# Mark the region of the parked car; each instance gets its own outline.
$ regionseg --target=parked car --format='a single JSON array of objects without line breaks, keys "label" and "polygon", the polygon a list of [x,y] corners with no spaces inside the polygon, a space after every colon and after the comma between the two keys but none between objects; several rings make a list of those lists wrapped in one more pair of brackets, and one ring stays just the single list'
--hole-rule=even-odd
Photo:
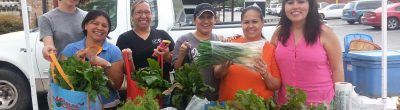
[{"label": "parked car", "polygon": [[277,5],[276,10],[276,15],[281,16],[280,13],[281,15],[282,6],[281,5]]},{"label": "parked car", "polygon": [[361,17],[364,12],[374,10],[381,6],[381,0],[360,0],[356,1],[352,1],[346,4],[343,10],[341,19],[346,21],[350,24],[354,24],[356,22],[360,23],[358,24],[362,24],[361,21]]},{"label": "parked car", "polygon": [[235,7],[234,10],[236,12],[241,12],[243,9],[243,7]]},{"label": "parked car", "polygon": [[[387,27],[390,31],[391,30],[395,29],[399,27],[400,13],[400,3],[393,3],[395,4],[388,5],[387,10],[387,19],[388,19],[387,23]],[[362,17],[362,22],[363,24],[372,26],[375,28],[380,28],[381,26],[381,21],[382,7],[379,8],[373,11],[366,11]]]},{"label": "parked car", "polygon": [[318,5],[318,9],[320,10],[324,8],[330,4],[326,2],[319,2]]},{"label": "parked car", "polygon": [[[274,15],[279,14],[277,13],[278,7],[280,4],[270,4],[269,12],[270,10],[269,14]],[[279,9],[280,11],[280,8]]]},{"label": "parked car", "polygon": [[341,4],[342,3],[338,4],[331,4],[325,7],[320,10],[319,9],[319,13],[322,19],[331,18],[340,18],[342,15],[343,9],[345,5],[346,4]]},{"label": "parked car", "polygon": [[[28,50],[25,45],[26,41],[24,31],[16,32],[0,35],[0,110],[31,110],[31,86],[29,82],[29,76],[34,75],[36,83],[36,88],[37,92],[47,92],[48,88],[49,66],[49,62],[44,59],[42,54],[43,42],[40,41],[39,37],[39,33],[36,29],[29,33],[30,47]],[[195,31],[195,26],[179,25],[185,22],[185,12],[182,0],[147,0],[150,2],[153,16],[152,24],[152,28],[164,30],[172,37],[174,41],[184,34]],[[80,8],[88,11],[97,9],[101,9],[110,14],[112,24],[110,32],[108,35],[112,38],[107,40],[114,45],[120,34],[132,29],[130,14],[131,5],[127,5],[134,0],[111,0],[107,1],[107,7],[104,6],[103,0],[93,0],[84,7]],[[234,23],[230,24],[216,24],[212,32],[224,36],[233,36],[237,34],[243,34],[240,23]],[[263,35],[268,39],[274,33],[277,24],[266,23],[263,28]],[[28,57],[29,53],[33,56]]]}]

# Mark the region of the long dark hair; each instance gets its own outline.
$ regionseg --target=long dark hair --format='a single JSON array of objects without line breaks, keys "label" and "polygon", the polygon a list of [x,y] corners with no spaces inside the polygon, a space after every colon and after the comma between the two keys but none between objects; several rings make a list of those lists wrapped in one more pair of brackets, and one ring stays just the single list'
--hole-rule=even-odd
[{"label": "long dark hair", "polygon": [[[87,34],[87,30],[85,30],[85,25],[89,23],[91,21],[96,19],[97,17],[102,16],[106,18],[108,25],[108,30],[107,34],[110,33],[111,29],[111,21],[109,15],[105,12],[101,10],[93,10],[89,12],[88,12],[84,19],[83,20],[81,26],[83,30],[83,32],[86,36]],[[110,39],[109,35],[108,37],[107,35],[106,37]]]},{"label": "long dark hair", "polygon": [[[248,11],[252,10],[256,11],[259,15],[260,20],[263,22],[264,21],[263,17],[263,13],[260,7],[252,5],[249,5],[251,6],[246,6],[248,7],[244,8],[241,14],[241,22],[243,22],[243,21],[244,13],[245,15]],[[261,36],[263,39],[265,38],[262,33]]]},{"label": "long dark hair", "polygon": [[[309,11],[306,17],[303,34],[307,45],[312,45],[316,42],[318,37],[320,36],[321,30],[321,23],[322,25],[321,19],[318,13],[318,6],[316,0],[308,0],[309,6]],[[284,0],[282,3],[282,7],[281,16],[278,26],[279,26],[278,30],[279,34],[278,39],[284,45],[286,45],[286,43],[290,35],[290,30],[292,25],[292,21],[290,21],[286,15],[285,9],[285,5],[288,0]]]}]

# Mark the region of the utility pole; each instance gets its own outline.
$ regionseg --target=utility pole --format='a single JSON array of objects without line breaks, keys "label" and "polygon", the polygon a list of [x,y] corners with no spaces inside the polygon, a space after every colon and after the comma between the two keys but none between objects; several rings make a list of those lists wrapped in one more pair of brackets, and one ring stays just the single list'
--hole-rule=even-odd
[{"label": "utility pole", "polygon": [[225,22],[225,2],[223,2],[222,10],[223,16],[223,22]]},{"label": "utility pole", "polygon": [[43,14],[47,12],[48,11],[47,6],[47,0],[42,0],[42,12]]},{"label": "utility pole", "polygon": [[233,23],[234,19],[234,0],[231,0],[231,20]]}]

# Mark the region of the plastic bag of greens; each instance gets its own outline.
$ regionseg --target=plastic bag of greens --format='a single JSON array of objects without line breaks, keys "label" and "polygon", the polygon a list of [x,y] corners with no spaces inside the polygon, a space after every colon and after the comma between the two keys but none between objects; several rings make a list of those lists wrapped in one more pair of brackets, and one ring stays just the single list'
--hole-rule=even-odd
[{"label": "plastic bag of greens", "polygon": [[227,61],[231,61],[236,64],[240,64],[250,68],[254,70],[254,68],[255,60],[259,59],[263,59],[262,58],[263,47],[266,41],[265,40],[262,40],[258,41],[242,43],[223,42],[217,41],[204,41],[200,42],[199,49],[199,51],[200,55],[196,61],[197,64],[201,66],[206,66],[218,64],[221,64]]}]

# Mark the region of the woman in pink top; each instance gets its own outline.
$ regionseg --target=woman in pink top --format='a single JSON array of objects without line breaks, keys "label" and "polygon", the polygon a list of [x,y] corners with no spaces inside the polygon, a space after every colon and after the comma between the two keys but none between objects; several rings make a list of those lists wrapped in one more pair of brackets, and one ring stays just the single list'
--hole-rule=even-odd
[{"label": "woman in pink top", "polygon": [[282,86],[279,91],[278,98],[278,104],[283,104],[287,102],[286,97],[286,84],[302,90],[306,93],[307,97],[306,104],[317,104],[322,103],[329,104],[332,100],[334,96],[334,82],[339,82],[344,80],[343,73],[342,54],[338,38],[331,29],[322,23],[318,13],[317,1],[313,0],[284,0],[282,4],[282,15],[278,27],[271,40],[277,47],[275,57],[280,70],[281,70]]}]

